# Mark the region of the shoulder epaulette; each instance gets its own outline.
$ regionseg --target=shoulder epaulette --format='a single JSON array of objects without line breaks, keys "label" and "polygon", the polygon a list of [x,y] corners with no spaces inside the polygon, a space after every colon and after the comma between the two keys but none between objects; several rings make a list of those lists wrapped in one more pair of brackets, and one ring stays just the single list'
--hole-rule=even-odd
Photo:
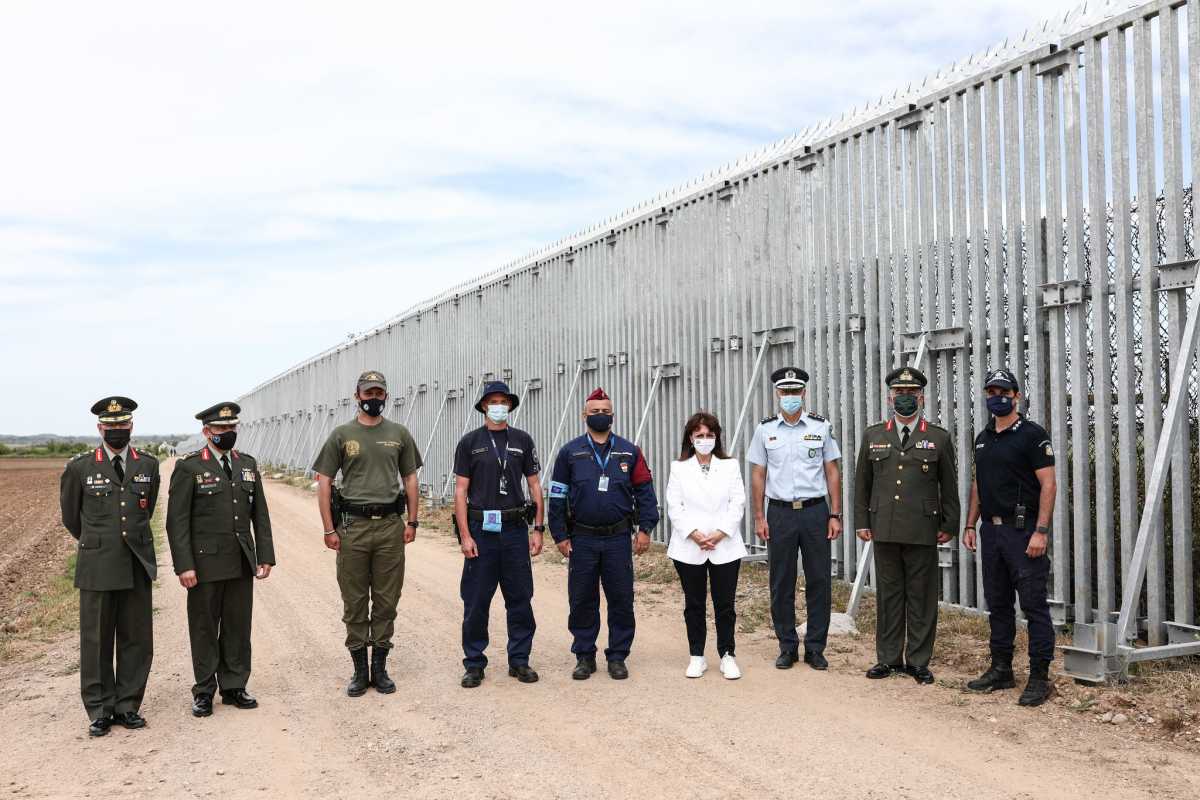
[{"label": "shoulder epaulette", "polygon": [[188,459],[198,457],[203,451],[204,447],[186,454],[181,458]]},{"label": "shoulder epaulette", "polygon": [[948,429],[933,422],[929,421],[927,424],[929,429],[935,429],[944,433],[949,433]]},{"label": "shoulder epaulette", "polygon": [[777,419],[778,417],[774,415],[763,418],[759,424],[766,424]]},{"label": "shoulder epaulette", "polygon": [[826,418],[815,413],[809,412],[808,414],[809,418],[818,421],[828,421]]}]

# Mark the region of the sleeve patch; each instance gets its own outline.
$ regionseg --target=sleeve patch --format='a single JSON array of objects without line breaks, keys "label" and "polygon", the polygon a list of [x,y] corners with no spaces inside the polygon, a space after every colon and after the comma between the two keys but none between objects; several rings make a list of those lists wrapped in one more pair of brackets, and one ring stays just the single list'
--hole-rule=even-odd
[{"label": "sleeve patch", "polygon": [[550,498],[566,498],[568,495],[568,487],[566,484],[556,481],[551,481],[550,485],[549,494]]}]

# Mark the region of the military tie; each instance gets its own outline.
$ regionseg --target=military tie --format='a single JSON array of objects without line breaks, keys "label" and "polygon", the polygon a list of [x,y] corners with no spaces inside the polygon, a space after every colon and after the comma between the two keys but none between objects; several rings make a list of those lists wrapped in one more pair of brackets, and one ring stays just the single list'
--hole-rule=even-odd
[{"label": "military tie", "polygon": [[228,458],[228,454],[221,456],[221,463],[223,470],[228,478],[232,481],[232,472],[230,464]]},{"label": "military tie", "polygon": [[902,447],[906,447],[909,440],[910,430],[908,426],[903,426],[902,431],[901,441]]},{"label": "military tie", "polygon": [[112,463],[115,471],[118,477],[119,481],[123,483],[125,479],[125,474],[122,463],[122,458],[119,456],[115,456]]}]

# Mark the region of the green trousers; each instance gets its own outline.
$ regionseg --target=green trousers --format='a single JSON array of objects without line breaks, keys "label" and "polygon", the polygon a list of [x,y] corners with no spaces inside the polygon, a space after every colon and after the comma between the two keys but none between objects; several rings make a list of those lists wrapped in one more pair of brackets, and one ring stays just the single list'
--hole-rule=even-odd
[{"label": "green trousers", "polygon": [[187,591],[187,610],[194,680],[193,695],[206,694],[213,697],[217,692],[246,688],[251,673],[251,638],[254,577],[246,564],[243,577],[200,583]]},{"label": "green trousers", "polygon": [[879,542],[874,544],[874,564],[877,592],[877,624],[876,641],[878,662],[891,665],[906,664],[915,667],[927,667],[933,652],[937,621],[940,573],[936,546]]},{"label": "green trousers", "polygon": [[356,650],[369,645],[385,649],[390,649],[397,609],[403,585],[405,546],[403,538],[405,523],[399,515],[392,515],[378,520],[350,517],[339,531],[341,545],[336,558],[337,576],[344,607],[343,621],[347,632],[345,643],[348,649]]},{"label": "green trousers", "polygon": [[151,581],[140,562],[133,560],[133,587],[127,590],[107,591],[80,590],[80,676],[82,701],[91,720],[140,709],[153,657],[153,617]]}]

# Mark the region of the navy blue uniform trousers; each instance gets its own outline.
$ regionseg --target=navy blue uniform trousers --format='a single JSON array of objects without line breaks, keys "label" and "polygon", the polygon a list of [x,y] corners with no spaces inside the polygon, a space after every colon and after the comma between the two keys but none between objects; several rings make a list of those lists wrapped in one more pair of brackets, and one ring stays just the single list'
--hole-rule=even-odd
[{"label": "navy blue uniform trousers", "polygon": [[580,534],[573,537],[568,569],[568,589],[570,608],[568,627],[574,638],[571,650],[576,656],[595,655],[600,626],[600,588],[602,584],[607,603],[609,644],[604,653],[609,661],[622,661],[629,655],[635,631],[632,539],[629,531],[614,535],[598,535]]},{"label": "navy blue uniform trousers", "polygon": [[459,591],[465,608],[462,627],[463,663],[465,667],[486,667],[488,660],[484,653],[489,643],[488,625],[491,602],[499,585],[507,611],[508,661],[510,666],[528,665],[536,625],[531,604],[534,586],[529,551],[528,528],[523,521],[508,522],[499,533],[483,531],[481,521],[470,523],[471,535],[477,546],[478,556],[465,560]]},{"label": "navy blue uniform trousers", "polygon": [[985,598],[988,606],[991,632],[990,647],[992,653],[1012,657],[1016,630],[1014,592],[1028,624],[1030,664],[1053,660],[1055,640],[1047,599],[1047,582],[1051,560],[1044,554],[1037,558],[1029,558],[1025,552],[1032,534],[1006,525],[995,525],[985,520],[980,527],[980,552]]},{"label": "navy blue uniform trousers", "polygon": [[796,623],[795,595],[798,557],[802,562],[805,580],[805,593],[807,620],[804,648],[806,653],[823,653],[826,646],[831,614],[831,544],[827,537],[829,514],[828,504],[824,502],[799,510],[771,505],[766,509],[770,537],[767,542],[772,619],[781,652],[799,652],[799,642]]}]

